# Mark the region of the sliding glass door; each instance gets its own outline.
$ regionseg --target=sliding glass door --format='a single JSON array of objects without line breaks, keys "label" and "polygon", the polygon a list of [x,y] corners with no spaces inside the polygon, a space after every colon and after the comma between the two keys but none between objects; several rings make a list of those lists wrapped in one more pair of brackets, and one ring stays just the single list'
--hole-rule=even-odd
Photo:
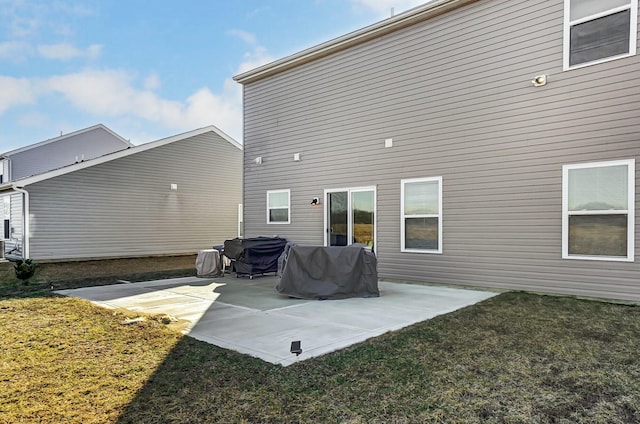
[{"label": "sliding glass door", "polygon": [[344,246],[355,243],[365,244],[373,249],[375,245],[376,228],[375,223],[375,213],[376,193],[374,187],[366,187],[362,188],[325,190],[325,223],[325,246]]}]

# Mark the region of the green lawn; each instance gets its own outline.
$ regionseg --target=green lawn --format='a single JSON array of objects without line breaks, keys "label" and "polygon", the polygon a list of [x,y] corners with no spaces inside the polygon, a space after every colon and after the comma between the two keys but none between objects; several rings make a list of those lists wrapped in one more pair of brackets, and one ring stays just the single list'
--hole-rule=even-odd
[{"label": "green lawn", "polygon": [[396,423],[640,423],[640,311],[639,307],[520,293],[506,293],[476,305],[377,338],[320,358],[312,359],[284,368],[185,337],[153,319],[137,325],[121,325],[124,315],[92,306],[85,301],[51,296],[32,287],[29,298],[21,296],[19,286],[9,290],[5,285],[0,294],[0,423],[40,422],[115,423],[240,423],[297,422]]}]

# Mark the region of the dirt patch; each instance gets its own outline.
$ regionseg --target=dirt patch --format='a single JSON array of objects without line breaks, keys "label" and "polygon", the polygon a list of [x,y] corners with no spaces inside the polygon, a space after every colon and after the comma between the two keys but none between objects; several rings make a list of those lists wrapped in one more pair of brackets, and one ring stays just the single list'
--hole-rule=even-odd
[{"label": "dirt patch", "polygon": [[[118,280],[137,281],[144,279],[165,278],[195,275],[195,255],[183,255],[181,256],[169,256],[134,258],[82,261],[59,262],[51,263],[39,263],[34,277],[30,281],[37,282],[43,282],[71,287],[114,283]],[[0,282],[9,282],[16,281],[12,263],[0,263]]]}]

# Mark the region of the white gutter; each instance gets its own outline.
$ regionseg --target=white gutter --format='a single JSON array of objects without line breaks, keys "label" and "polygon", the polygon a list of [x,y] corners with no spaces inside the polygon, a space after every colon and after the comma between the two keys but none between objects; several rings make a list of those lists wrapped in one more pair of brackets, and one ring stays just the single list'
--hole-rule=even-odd
[{"label": "white gutter", "polygon": [[29,212],[29,193],[22,188],[17,187],[15,184],[12,187],[14,191],[18,192],[23,194],[23,232],[22,259],[28,259],[30,255],[29,242],[30,227]]}]

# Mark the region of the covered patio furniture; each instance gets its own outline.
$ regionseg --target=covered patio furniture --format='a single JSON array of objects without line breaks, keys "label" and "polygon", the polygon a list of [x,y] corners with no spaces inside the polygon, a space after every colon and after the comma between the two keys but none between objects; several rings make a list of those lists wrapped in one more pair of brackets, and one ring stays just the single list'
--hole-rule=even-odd
[{"label": "covered patio furniture", "polygon": [[206,249],[199,251],[195,261],[196,269],[196,275],[203,278],[223,276],[223,270],[220,253],[217,249]]},{"label": "covered patio furniture", "polygon": [[333,246],[327,247],[294,245],[288,244],[279,261],[277,292],[292,297],[306,299],[340,299],[354,297],[378,297],[377,260],[374,252],[369,249],[365,245],[355,244],[347,246]]},{"label": "covered patio furniture", "polygon": [[261,275],[272,272],[276,273],[278,269],[278,259],[282,253],[287,243],[287,240],[279,237],[257,237],[243,239],[237,238],[224,241],[224,255],[231,260],[231,267],[238,277],[242,275],[248,275],[251,279],[256,275]]}]

